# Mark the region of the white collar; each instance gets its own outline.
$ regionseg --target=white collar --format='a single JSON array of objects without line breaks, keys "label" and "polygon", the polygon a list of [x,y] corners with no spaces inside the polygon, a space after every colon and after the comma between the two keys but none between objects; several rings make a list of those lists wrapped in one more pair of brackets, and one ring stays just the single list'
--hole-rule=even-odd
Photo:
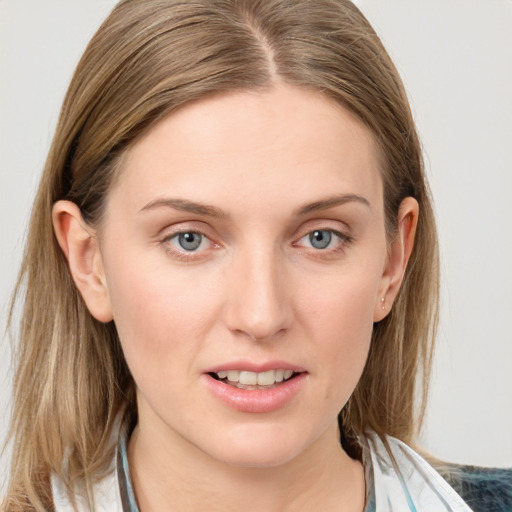
[{"label": "white collar", "polygon": [[363,460],[365,467],[366,479],[368,488],[373,489],[374,509],[368,504],[365,512],[471,512],[470,508],[443,478],[419,455],[407,445],[398,439],[389,436],[385,437],[389,446],[389,452],[379,436],[373,432],[360,439],[363,449]]}]

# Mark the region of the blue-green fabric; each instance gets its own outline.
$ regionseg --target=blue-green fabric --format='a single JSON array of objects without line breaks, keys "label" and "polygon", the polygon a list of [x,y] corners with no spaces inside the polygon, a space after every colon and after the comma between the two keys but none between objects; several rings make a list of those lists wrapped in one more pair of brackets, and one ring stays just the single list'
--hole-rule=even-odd
[{"label": "blue-green fabric", "polygon": [[117,464],[119,487],[123,512],[139,512],[135,497],[130,475],[127,455],[126,438],[125,436],[121,436],[117,456]]},{"label": "blue-green fabric", "polygon": [[[512,512],[512,468],[508,469],[502,468],[486,468],[471,466],[452,465],[452,477],[447,477],[448,483],[452,486],[474,512]],[[376,512],[374,489],[370,489],[367,496],[367,503],[364,512]]]},{"label": "blue-green fabric", "polygon": [[508,469],[494,468],[486,468],[471,466],[457,466],[453,465],[452,477],[448,477],[447,480],[474,512],[512,512],[512,468]]}]

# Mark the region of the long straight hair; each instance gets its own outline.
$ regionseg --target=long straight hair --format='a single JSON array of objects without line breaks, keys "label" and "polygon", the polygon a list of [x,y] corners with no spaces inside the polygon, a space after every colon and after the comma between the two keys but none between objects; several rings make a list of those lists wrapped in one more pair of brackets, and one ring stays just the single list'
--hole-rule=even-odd
[{"label": "long straight hair", "polygon": [[33,208],[22,266],[12,304],[24,304],[18,334],[11,437],[13,454],[9,488],[3,507],[6,511],[52,510],[50,474],[58,475],[72,491],[78,485],[93,503],[92,485],[105,471],[112,456],[109,443],[117,418],[122,412],[127,422],[136,423],[135,386],[124,359],[114,323],[100,323],[91,316],[74,285],[52,229],[51,213],[54,202],[63,198],[77,203],[86,221],[93,226],[101,222],[106,197],[114,179],[122,179],[118,172],[120,159],[136,140],[165,116],[186,103],[229,91],[269,89],[277,80],[316,91],[352,112],[372,133],[379,147],[388,241],[396,234],[396,219],[401,200],[410,195],[418,200],[420,209],[415,246],[406,271],[404,282],[390,314],[374,327],[368,360],[360,381],[340,415],[342,442],[349,453],[358,456],[357,438],[369,429],[414,444],[425,410],[438,309],[438,252],[435,222],[424,172],[419,141],[402,83],[379,38],[359,10],[348,0],[121,0],[96,33],[78,65],[65,99]]}]

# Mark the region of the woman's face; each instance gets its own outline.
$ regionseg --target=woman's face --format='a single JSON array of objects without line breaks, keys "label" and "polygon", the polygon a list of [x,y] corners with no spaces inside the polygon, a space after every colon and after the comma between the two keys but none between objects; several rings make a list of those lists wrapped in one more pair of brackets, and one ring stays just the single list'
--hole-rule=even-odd
[{"label": "woman's face", "polygon": [[108,294],[107,308],[114,318],[128,365],[137,385],[140,426],[157,438],[165,438],[231,465],[268,467],[285,463],[326,439],[335,440],[337,415],[357,385],[368,354],[373,323],[384,317],[381,300],[391,283],[383,214],[383,191],[373,138],[350,114],[315,92],[278,84],[269,91],[232,93],[190,104],[165,118],[132,147],[122,164],[121,175],[109,194],[100,239],[103,278]]}]

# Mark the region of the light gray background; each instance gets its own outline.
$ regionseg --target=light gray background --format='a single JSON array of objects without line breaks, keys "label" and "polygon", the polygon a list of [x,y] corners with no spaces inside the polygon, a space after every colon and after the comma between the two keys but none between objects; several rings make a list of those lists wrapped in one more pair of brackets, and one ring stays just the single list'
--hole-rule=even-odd
[{"label": "light gray background", "polygon": [[[431,402],[423,440],[425,447],[439,457],[458,462],[500,466],[512,465],[512,337],[510,326],[512,307],[512,0],[360,0],[356,2],[380,34],[403,76],[424,145],[426,161],[437,209],[442,250],[443,285],[442,292],[442,317]],[[20,260],[25,229],[31,203],[55,126],[61,102],[73,70],[88,40],[115,2],[111,0],[0,0],[0,285],[1,331],[5,328],[6,307]],[[10,374],[8,342],[4,340],[0,347],[0,411],[0,439],[4,438],[8,420]],[[0,462],[0,475],[6,470],[6,456]]]}]

